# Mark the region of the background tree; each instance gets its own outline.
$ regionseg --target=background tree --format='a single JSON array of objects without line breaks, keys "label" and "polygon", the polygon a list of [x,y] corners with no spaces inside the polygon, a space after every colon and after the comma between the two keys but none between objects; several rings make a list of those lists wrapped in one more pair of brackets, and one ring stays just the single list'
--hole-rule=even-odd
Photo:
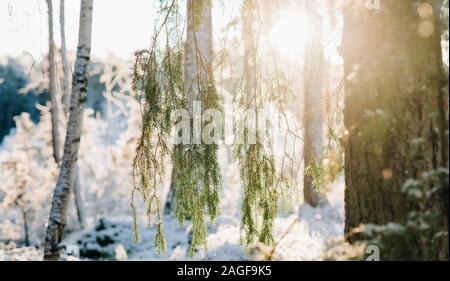
[{"label": "background tree", "polygon": [[[412,218],[433,212],[439,215],[432,221],[428,217],[426,225],[417,226],[415,233],[407,239],[399,239],[395,244],[403,251],[409,251],[410,255],[401,255],[403,259],[427,259],[448,258],[448,162],[443,134],[448,140],[448,122],[444,125],[441,119],[448,120],[448,112],[441,111],[448,103],[448,93],[443,93],[449,86],[442,67],[439,1],[381,1],[381,10],[372,9],[354,4],[344,10],[343,50],[346,94],[344,111],[346,132],[345,173],[346,184],[345,201],[346,215],[345,232],[350,241],[360,238],[358,226],[365,224],[389,225],[389,223],[411,224]],[[446,166],[447,175],[441,173],[439,184],[424,185],[422,190],[412,189],[411,180],[419,185],[428,173],[433,173]],[[411,194],[429,196],[431,201],[423,208],[409,202],[404,192]],[[433,230],[431,237],[420,235],[420,226]],[[393,228],[383,233],[392,233],[406,228]],[[435,236],[435,234],[447,230],[447,235]]]},{"label": "background tree", "polygon": [[24,92],[20,93],[21,89],[25,89],[30,82],[30,78],[27,74],[25,69],[14,59],[8,59],[7,64],[3,65],[0,65],[0,93],[0,106],[2,109],[0,112],[0,142],[2,142],[4,137],[9,134],[11,129],[15,127],[14,117],[21,114],[23,112],[29,112],[32,120],[37,123],[40,119],[40,113],[36,106],[36,104],[44,105],[48,99],[47,89],[43,87],[28,89]]},{"label": "background tree", "polygon": [[49,64],[49,96],[51,105],[52,121],[52,139],[54,159],[59,164],[61,160],[61,148],[59,128],[59,109],[58,94],[56,86],[56,73],[55,52],[55,48],[53,30],[53,9],[51,0],[47,0],[48,12],[48,18],[49,40],[49,52],[48,56]]},{"label": "background tree", "polygon": [[323,49],[321,39],[321,24],[318,12],[319,6],[309,1],[305,1],[305,12],[308,16],[310,29],[310,36],[305,45],[304,86],[304,110],[303,114],[304,138],[303,154],[305,171],[304,176],[304,201],[314,207],[318,205],[321,199],[317,189],[321,188],[320,181],[314,180],[321,177],[321,164],[323,152],[322,137],[323,123],[322,112],[324,75],[323,70],[324,59],[323,56]]},{"label": "background tree", "polygon": [[58,245],[61,241],[66,221],[67,201],[72,188],[75,175],[75,169],[78,156],[78,149],[80,144],[84,107],[87,97],[87,89],[88,75],[87,68],[90,58],[92,27],[92,22],[93,0],[81,0],[79,34],[77,56],[73,81],[70,112],[64,149],[64,154],[59,176],[54,190],[48,225],[46,234],[44,254],[44,260],[57,260],[59,257],[59,249]]}]

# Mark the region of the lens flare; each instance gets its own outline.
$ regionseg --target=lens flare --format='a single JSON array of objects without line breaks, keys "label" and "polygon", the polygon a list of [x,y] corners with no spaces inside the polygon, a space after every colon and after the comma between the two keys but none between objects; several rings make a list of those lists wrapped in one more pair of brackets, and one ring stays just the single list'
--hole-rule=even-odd
[{"label": "lens flare", "polygon": [[273,27],[269,30],[269,37],[271,42],[275,49],[283,55],[287,57],[299,56],[303,51],[305,43],[310,38],[310,29],[306,15],[298,11],[289,10],[285,10],[280,12],[278,21],[274,23]]}]

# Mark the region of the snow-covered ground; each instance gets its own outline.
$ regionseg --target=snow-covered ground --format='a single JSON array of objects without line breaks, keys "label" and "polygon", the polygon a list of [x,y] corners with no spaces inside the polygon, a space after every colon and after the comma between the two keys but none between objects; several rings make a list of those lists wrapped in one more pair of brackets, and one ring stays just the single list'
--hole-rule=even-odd
[{"label": "snow-covered ground", "polygon": [[[126,215],[99,220],[82,231],[75,231],[69,234],[64,241],[66,247],[67,259],[78,259],[79,255],[93,259],[140,260],[189,260],[188,251],[189,242],[187,229],[180,228],[175,218],[167,216],[165,222],[165,230],[167,242],[167,253],[158,256],[153,247],[153,240],[154,228],[146,228],[143,224],[140,228],[141,243],[137,244],[133,243],[133,234],[131,228],[131,217]],[[301,205],[298,210],[291,213],[278,216],[275,221],[274,234],[275,239],[278,243],[275,252],[276,260],[321,260],[328,240],[343,238],[344,221],[343,180],[327,186],[326,192],[328,204],[319,208],[313,208],[308,205]],[[197,260],[245,260],[254,259],[262,250],[257,247],[246,248],[240,244],[239,193],[239,177],[234,166],[230,165],[224,171],[224,186],[221,213],[214,225],[209,226],[208,246],[206,251],[199,249],[192,259]],[[35,247],[27,247],[17,248],[12,244],[0,244],[0,260],[38,260],[42,258],[42,251]]]},{"label": "snow-covered ground", "polygon": [[[132,222],[130,203],[132,160],[134,153],[134,142],[139,130],[139,117],[136,103],[130,110],[130,116],[127,120],[127,129],[119,134],[110,141],[112,131],[110,127],[116,121],[107,122],[94,118],[90,112],[86,113],[79,163],[82,195],[87,215],[86,227],[80,231],[71,199],[69,207],[69,219],[64,241],[66,258],[70,260],[79,259],[154,260],[188,260],[189,235],[188,226],[180,228],[176,219],[167,214],[165,218],[164,226],[167,243],[167,252],[158,256],[153,248],[154,228],[147,228],[145,217],[140,218],[140,231],[141,243],[135,244],[131,226]],[[17,119],[18,129],[7,137],[0,147],[0,165],[5,165],[0,171],[0,260],[42,260],[42,244],[49,207],[50,197],[58,171],[56,165],[51,161],[50,136],[50,121],[48,109],[43,109],[42,121],[37,125],[33,124],[26,114]],[[275,251],[275,258],[281,260],[321,260],[328,240],[342,239],[344,227],[344,186],[342,177],[336,183],[330,184],[324,188],[328,203],[319,208],[313,208],[300,202],[295,203],[296,208],[289,212],[281,212],[276,219],[274,227],[274,237],[277,244]],[[220,155],[223,187],[221,199],[220,215],[214,224],[208,224],[207,250],[197,250],[192,260],[241,260],[258,259],[259,255],[267,250],[261,244],[246,248],[240,242],[240,203],[242,191],[238,169],[230,158],[230,149],[221,148]],[[31,247],[24,247],[23,238],[23,222],[20,210],[14,203],[19,185],[24,188],[23,203],[29,215],[30,241]],[[139,215],[144,217],[145,211],[141,203]]]}]

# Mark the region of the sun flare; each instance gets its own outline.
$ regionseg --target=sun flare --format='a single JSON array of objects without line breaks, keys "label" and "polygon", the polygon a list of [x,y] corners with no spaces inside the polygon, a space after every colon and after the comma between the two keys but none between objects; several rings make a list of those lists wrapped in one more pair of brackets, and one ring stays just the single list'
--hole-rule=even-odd
[{"label": "sun flare", "polygon": [[306,42],[310,36],[310,29],[306,15],[300,11],[289,10],[285,10],[281,12],[280,11],[278,19],[270,30],[269,35],[269,39],[276,50],[286,57],[294,57],[300,55],[304,48]]}]

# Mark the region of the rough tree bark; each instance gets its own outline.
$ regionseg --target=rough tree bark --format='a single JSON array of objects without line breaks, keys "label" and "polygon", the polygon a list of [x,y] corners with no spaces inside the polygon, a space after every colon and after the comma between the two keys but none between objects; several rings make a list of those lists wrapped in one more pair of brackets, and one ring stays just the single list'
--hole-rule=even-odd
[{"label": "rough tree bark", "polygon": [[53,193],[52,204],[46,233],[44,255],[44,260],[58,260],[60,255],[58,245],[61,241],[67,218],[67,203],[73,184],[76,173],[76,164],[78,157],[78,151],[80,142],[84,107],[87,97],[87,88],[88,76],[87,69],[90,58],[92,27],[92,22],[93,0],[81,0],[80,17],[79,36],[76,62],[72,88],[70,112],[64,149],[64,154],[59,176]]},{"label": "rough tree bark", "polygon": [[[322,154],[322,131],[323,122],[322,118],[323,68],[323,49],[321,43],[321,39],[320,20],[318,14],[314,10],[318,8],[310,1],[305,1],[305,12],[310,16],[311,30],[311,36],[305,45],[304,91],[304,107],[303,114],[304,136],[304,144],[303,153],[305,170],[315,167],[320,167]],[[320,202],[321,198],[320,194],[315,190],[321,186],[314,186],[311,173],[304,173],[304,201],[312,206],[316,207]]]},{"label": "rough tree bark", "polygon": [[55,54],[55,50],[53,30],[53,13],[52,2],[51,0],[47,0],[48,12],[49,43],[49,51],[48,55],[49,65],[49,95],[51,106],[51,115],[52,135],[52,139],[53,155],[56,163],[60,164],[61,158],[61,147],[59,129],[59,125],[58,121],[59,114],[58,101],[56,87],[56,75]]},{"label": "rough tree bark", "polygon": [[[365,7],[348,7],[344,13],[344,27],[342,45],[346,82],[345,89],[346,93],[344,115],[346,131],[345,144],[345,177],[346,181],[345,200],[346,215],[345,230],[347,238],[351,241],[359,237],[352,235],[353,229],[364,223],[384,224],[391,222],[405,223],[410,208],[400,190],[407,179],[418,179],[422,173],[441,166],[438,160],[444,147],[440,143],[443,139],[439,136],[448,132],[448,122],[443,129],[439,121],[439,104],[438,97],[441,89],[435,85],[440,76],[442,56],[435,48],[440,48],[440,36],[433,27],[429,25],[429,18],[419,15],[415,1],[387,1],[381,1],[381,10],[370,10]],[[427,17],[433,17],[439,14],[436,10]]]},{"label": "rough tree bark", "polygon": [[[70,72],[68,59],[67,55],[65,33],[65,0],[60,0],[60,23],[61,43],[61,47],[60,51],[61,55],[63,72],[62,79],[63,83],[63,95],[62,100],[64,112],[67,120],[69,114],[70,104]],[[79,176],[79,171],[77,167],[73,188],[74,200],[79,224],[81,228],[83,228],[85,219],[84,216],[84,209],[81,194]]]}]

